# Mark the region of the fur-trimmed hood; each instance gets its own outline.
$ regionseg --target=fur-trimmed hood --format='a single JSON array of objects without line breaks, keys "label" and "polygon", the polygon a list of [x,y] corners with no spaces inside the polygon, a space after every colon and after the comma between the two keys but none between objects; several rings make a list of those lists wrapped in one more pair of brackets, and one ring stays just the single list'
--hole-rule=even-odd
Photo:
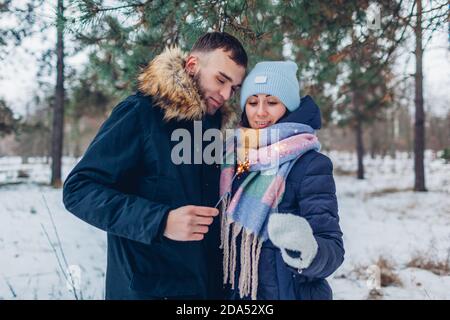
[{"label": "fur-trimmed hood", "polygon": [[[155,106],[159,107],[164,110],[164,119],[168,121],[171,120],[189,120],[187,121],[201,120],[206,113],[207,107],[204,100],[201,98],[196,85],[192,78],[188,75],[184,68],[186,55],[176,46],[171,48],[167,48],[159,55],[155,57],[141,73],[138,78],[138,88],[144,94],[152,97]],[[236,113],[230,105],[226,104],[219,109],[222,116],[222,129],[228,128],[235,123],[237,118]]]}]

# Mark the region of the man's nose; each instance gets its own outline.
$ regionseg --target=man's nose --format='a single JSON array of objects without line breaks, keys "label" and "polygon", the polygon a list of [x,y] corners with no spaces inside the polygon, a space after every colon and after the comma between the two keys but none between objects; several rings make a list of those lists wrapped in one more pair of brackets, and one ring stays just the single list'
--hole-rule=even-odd
[{"label": "man's nose", "polygon": [[226,101],[230,99],[232,94],[232,88],[224,87],[226,88],[222,88],[222,91],[221,89],[220,94],[224,101]]}]

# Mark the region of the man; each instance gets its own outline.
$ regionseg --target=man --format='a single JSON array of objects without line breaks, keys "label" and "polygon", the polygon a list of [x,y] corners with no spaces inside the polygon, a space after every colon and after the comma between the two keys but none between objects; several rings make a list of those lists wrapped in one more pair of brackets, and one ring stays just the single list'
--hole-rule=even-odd
[{"label": "man", "polygon": [[187,299],[221,298],[221,258],[219,248],[219,231],[218,210],[213,207],[218,199],[219,165],[213,165],[184,163],[177,165],[171,160],[171,150],[178,142],[171,139],[174,130],[183,129],[194,135],[194,121],[201,121],[203,133],[206,129],[223,127],[233,114],[224,103],[238,90],[244,77],[247,63],[247,56],[240,42],[230,34],[214,32],[205,34],[197,41],[187,57],[177,48],[168,49],[151,61],[139,77],[139,91],[119,104],[102,126],[83,157],[66,179],[63,192],[63,200],[67,209],[81,219],[107,232],[108,240],[108,249],[106,283],[106,299]]}]

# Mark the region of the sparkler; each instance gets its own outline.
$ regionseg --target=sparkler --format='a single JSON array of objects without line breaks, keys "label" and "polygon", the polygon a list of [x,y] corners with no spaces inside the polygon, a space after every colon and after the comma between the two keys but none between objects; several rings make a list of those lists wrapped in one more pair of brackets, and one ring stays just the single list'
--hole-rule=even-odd
[{"label": "sparkler", "polygon": [[[230,190],[232,186],[235,179],[235,178],[239,176],[245,172],[248,172],[250,168],[250,164],[248,158],[245,158],[247,159],[243,162],[238,162],[236,172],[231,180],[229,188]],[[222,195],[214,207],[215,208],[217,208],[220,203],[228,196],[231,194],[231,191],[227,191]]]}]

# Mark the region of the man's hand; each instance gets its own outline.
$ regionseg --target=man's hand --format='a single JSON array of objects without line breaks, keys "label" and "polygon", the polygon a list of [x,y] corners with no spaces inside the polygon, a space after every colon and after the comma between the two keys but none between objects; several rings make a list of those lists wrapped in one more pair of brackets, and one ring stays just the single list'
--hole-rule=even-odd
[{"label": "man's hand", "polygon": [[207,207],[188,205],[176,209],[169,212],[165,229],[164,236],[170,239],[178,241],[197,241],[202,240],[209,229],[209,225],[213,222],[213,217],[217,216],[219,213],[218,209]]}]

